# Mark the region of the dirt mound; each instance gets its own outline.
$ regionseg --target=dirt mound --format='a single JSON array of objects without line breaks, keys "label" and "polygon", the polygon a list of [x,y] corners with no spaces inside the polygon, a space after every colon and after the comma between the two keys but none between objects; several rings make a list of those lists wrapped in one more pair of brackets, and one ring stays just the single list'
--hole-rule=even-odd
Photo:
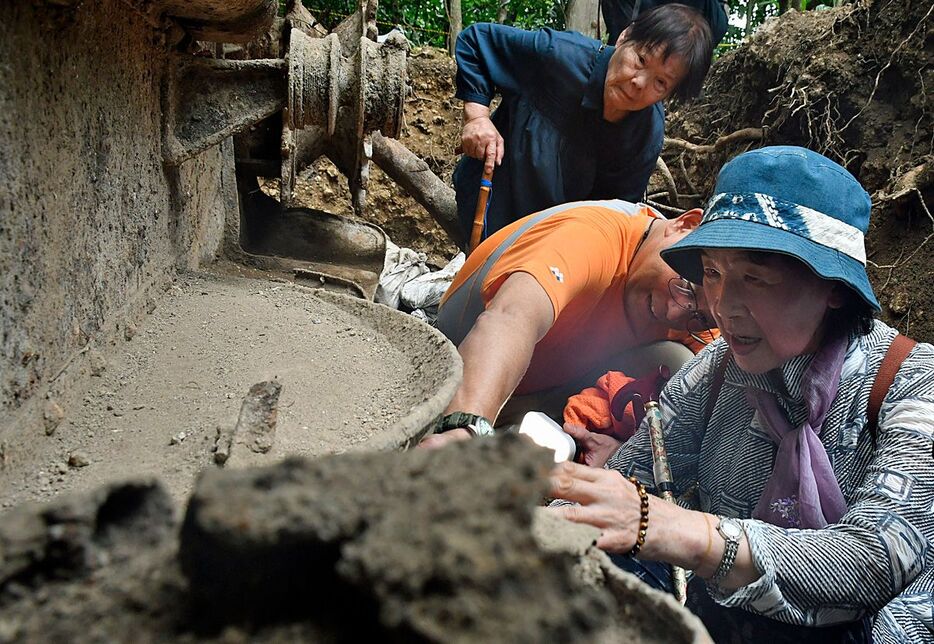
[{"label": "dirt mound", "polygon": [[[312,641],[355,641],[361,637],[379,640],[477,642],[603,641],[613,626],[614,601],[606,590],[583,585],[572,571],[573,557],[545,552],[537,546],[531,530],[533,508],[544,491],[544,474],[552,466],[550,454],[512,436],[498,441],[474,441],[437,452],[377,453],[328,457],[313,461],[295,459],[262,469],[206,472],[190,502],[177,554],[165,493],[150,484],[109,487],[104,493],[55,501],[55,506],[20,506],[0,522],[0,641],[163,641],[167,640],[278,641],[297,638]],[[139,529],[149,519],[159,530],[149,533]],[[130,558],[122,540],[136,547]]]},{"label": "dirt mound", "polygon": [[[461,102],[454,98],[455,63],[444,51],[427,47],[414,50],[408,58],[408,80],[410,92],[406,99],[403,126],[399,140],[427,163],[433,172],[449,184],[456,159],[453,150],[460,141],[461,123]],[[425,210],[399,186],[385,175],[375,163],[371,163],[367,197],[366,218],[384,229],[394,243],[426,253],[433,264],[440,266],[446,263],[458,250]],[[322,157],[297,182],[294,195],[297,204],[338,214],[353,216],[347,180],[327,158]],[[278,181],[266,181],[264,189],[273,196],[278,196]]]},{"label": "dirt mound", "polygon": [[[930,27],[934,5],[922,2],[895,3],[883,0],[863,0],[828,11],[789,12],[764,24],[748,42],[714,63],[702,97],[696,103],[669,111],[667,136],[716,147],[712,151],[669,141],[664,156],[681,193],[694,193],[680,205],[697,205],[710,194],[719,168],[730,158],[751,146],[780,144],[807,146],[845,165],[873,195],[873,221],[868,240],[870,275],[888,321],[918,339],[934,341],[934,290],[931,286],[934,255],[934,221],[929,210],[934,198],[934,110],[930,93],[934,83],[934,56]],[[733,142],[716,140],[748,128]]]}]

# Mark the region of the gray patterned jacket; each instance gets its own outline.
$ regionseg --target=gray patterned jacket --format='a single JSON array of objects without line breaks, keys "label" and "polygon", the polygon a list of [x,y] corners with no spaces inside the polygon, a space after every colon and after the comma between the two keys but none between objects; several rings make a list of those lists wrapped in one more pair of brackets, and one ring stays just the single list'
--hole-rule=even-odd
[{"label": "gray patterned jacket", "polygon": [[[752,376],[730,362],[708,428],[701,427],[715,367],[727,349],[722,339],[707,347],[673,377],[662,394],[660,403],[673,479],[680,495],[695,488],[691,508],[743,519],[754,562],[762,574],[759,580],[730,594],[713,596],[724,606],[739,607],[793,624],[822,625],[855,619],[876,611],[873,633],[875,642],[913,642],[934,641],[934,492],[934,345],[919,343],[903,364],[881,408],[876,448],[865,426],[870,389],[895,330],[877,321],[870,335],[850,341],[839,391],[820,434],[849,509],[839,522],[820,530],[784,529],[750,518],[771,472],[776,449],[743,395],[747,383],[778,394],[780,404],[796,426],[807,416],[798,382],[812,355],[796,357],[771,374]],[[650,483],[653,479],[649,436],[644,425],[610,460],[607,466]]]}]

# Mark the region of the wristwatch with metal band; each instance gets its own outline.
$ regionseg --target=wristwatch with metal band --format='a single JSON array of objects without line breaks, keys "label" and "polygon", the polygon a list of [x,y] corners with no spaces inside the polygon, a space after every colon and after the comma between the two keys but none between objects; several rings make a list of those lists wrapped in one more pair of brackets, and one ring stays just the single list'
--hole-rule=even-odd
[{"label": "wristwatch with metal band", "polygon": [[437,433],[441,433],[458,428],[466,428],[473,436],[482,437],[489,437],[494,436],[495,432],[490,421],[484,417],[474,414],[470,414],[463,412],[454,412],[445,416],[441,419],[440,426]]},{"label": "wristwatch with metal band", "polygon": [[743,524],[738,519],[721,516],[716,529],[725,541],[725,548],[719,565],[710,580],[712,583],[717,584],[728,575],[735,562],[740,542],[744,532]]}]

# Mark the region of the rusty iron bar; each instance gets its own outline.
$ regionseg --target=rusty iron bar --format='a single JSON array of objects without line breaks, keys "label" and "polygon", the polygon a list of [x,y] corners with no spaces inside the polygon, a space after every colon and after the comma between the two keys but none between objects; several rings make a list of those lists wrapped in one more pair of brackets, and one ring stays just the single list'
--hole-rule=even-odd
[{"label": "rusty iron bar", "polygon": [[234,61],[177,56],[167,76],[163,92],[165,116],[163,132],[163,158],[168,165],[175,166],[282,109],[286,103],[286,63],[279,59]]},{"label": "rusty iron bar", "polygon": [[[670,503],[676,503],[672,491],[672,477],[665,444],[660,409],[656,401],[645,402],[644,409],[649,431],[653,462],[653,471],[656,488],[660,491],[662,499]],[[687,590],[686,572],[682,567],[671,565],[673,592],[675,598],[682,606],[686,604]]]}]

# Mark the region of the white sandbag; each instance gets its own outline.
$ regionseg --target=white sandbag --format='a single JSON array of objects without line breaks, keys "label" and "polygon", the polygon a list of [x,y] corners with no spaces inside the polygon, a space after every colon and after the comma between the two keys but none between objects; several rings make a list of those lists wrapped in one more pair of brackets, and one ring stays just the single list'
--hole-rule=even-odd
[{"label": "white sandbag", "polygon": [[422,309],[429,311],[436,310],[444,294],[450,286],[456,274],[461,268],[465,261],[465,253],[459,253],[440,270],[422,274],[409,281],[401,289],[401,302],[404,307],[411,309]]},{"label": "white sandbag", "polygon": [[428,273],[430,269],[425,263],[427,259],[426,255],[407,248],[400,248],[387,239],[386,244],[386,257],[375,295],[375,301],[394,308],[399,308],[401,292],[405,284],[423,274]]}]

